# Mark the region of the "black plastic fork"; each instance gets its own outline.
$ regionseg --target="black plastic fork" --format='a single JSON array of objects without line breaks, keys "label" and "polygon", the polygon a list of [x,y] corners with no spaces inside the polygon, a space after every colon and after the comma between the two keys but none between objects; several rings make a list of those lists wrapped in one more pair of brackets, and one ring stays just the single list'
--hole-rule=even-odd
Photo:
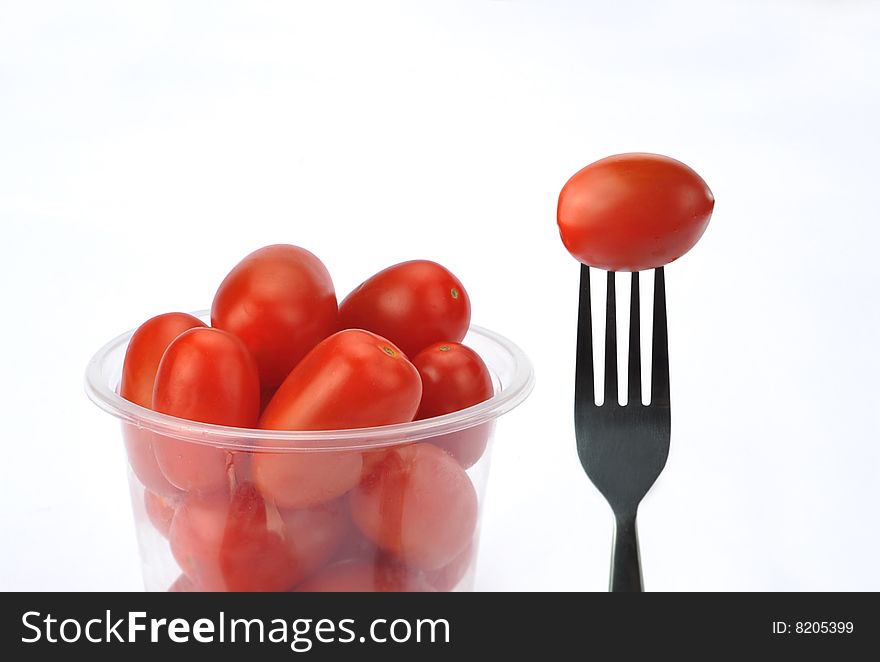
[{"label": "black plastic fork", "polygon": [[595,404],[589,267],[582,265],[581,269],[575,391],[575,426],[578,454],[586,473],[611,506],[615,517],[615,527],[610,578],[610,591],[643,591],[636,523],[638,506],[665,466],[670,442],[670,413],[668,345],[664,273],[662,267],[655,269],[653,313],[651,384],[651,401],[647,406],[642,402],[641,375],[639,297],[639,273],[632,274],[628,359],[628,397],[626,406],[618,404],[615,272],[607,272],[604,400],[602,405]]}]

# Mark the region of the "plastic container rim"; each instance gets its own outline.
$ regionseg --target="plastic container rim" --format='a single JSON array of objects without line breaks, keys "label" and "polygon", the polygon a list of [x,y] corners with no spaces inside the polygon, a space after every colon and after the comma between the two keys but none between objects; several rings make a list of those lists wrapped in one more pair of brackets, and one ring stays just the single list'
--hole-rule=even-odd
[{"label": "plastic container rim", "polygon": [[[379,448],[422,440],[456,432],[489,422],[512,410],[527,398],[534,386],[534,372],[529,359],[517,345],[503,336],[480,326],[472,325],[468,331],[501,348],[512,365],[512,379],[490,399],[469,408],[434,418],[399,424],[368,428],[312,431],[281,431],[231,427],[185,420],[148,409],[122,398],[111,384],[111,358],[125,347],[136,329],[119,335],[99,349],[88,363],[85,376],[85,389],[88,396],[99,408],[126,423],[167,437],[237,451],[260,452],[320,452]],[[208,310],[191,313],[202,320],[208,316]]]}]

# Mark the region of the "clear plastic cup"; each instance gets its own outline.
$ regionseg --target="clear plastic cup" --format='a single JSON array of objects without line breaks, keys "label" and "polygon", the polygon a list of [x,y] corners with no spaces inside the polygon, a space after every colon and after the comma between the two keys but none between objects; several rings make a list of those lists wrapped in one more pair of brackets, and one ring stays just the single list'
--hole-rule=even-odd
[{"label": "clear plastic cup", "polygon": [[[86,372],[86,394],[104,411],[120,419],[128,461],[128,475],[145,585],[148,591],[467,591],[473,588],[479,526],[496,420],[524,401],[535,383],[530,361],[515,344],[493,332],[473,325],[463,342],[481,355],[493,378],[495,396],[468,409],[427,420],[366,429],[321,431],[274,431],[226,427],[183,420],[141,407],[117,395],[125,352],[133,330],[110,341],[91,359]],[[182,466],[215,467],[226,475],[220,488],[214,480],[209,491],[182,491],[167,478]],[[275,503],[259,486],[267,475],[296,481],[315,497],[308,504]],[[344,478],[355,485],[339,497],[338,482]],[[194,314],[207,321],[207,311]],[[164,464],[156,461],[158,447]]]}]

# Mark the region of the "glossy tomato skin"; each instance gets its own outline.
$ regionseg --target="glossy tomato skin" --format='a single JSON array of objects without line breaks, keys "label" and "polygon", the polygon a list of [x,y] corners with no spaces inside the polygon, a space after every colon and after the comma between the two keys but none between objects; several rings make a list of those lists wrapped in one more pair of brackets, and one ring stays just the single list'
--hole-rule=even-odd
[{"label": "glossy tomato skin", "polygon": [[369,330],[394,342],[407,356],[412,357],[432,343],[446,340],[459,342],[466,333],[470,323],[471,307],[468,295],[460,281],[444,267],[434,262],[423,260],[416,260],[394,265],[374,275],[349,294],[340,305],[339,312],[342,328],[357,328]]},{"label": "glossy tomato skin", "polygon": [[436,570],[452,562],[471,544],[476,527],[478,502],[475,490],[468,476],[457,462],[446,453],[430,443],[417,443],[388,450],[383,459],[348,497],[353,520],[367,538],[411,567],[424,570]]},{"label": "glossy tomato skin", "polygon": [[412,571],[402,564],[384,559],[378,559],[374,561],[364,560],[346,561],[329,566],[313,577],[306,581],[297,588],[297,592],[436,592],[436,590],[420,573]]},{"label": "glossy tomato skin", "polygon": [[706,229],[714,207],[714,196],[702,178],[685,164],[665,156],[642,153],[632,153],[611,156],[589,165],[578,172],[564,185],[559,197],[557,215],[558,225],[563,242],[570,253],[584,264],[612,271],[639,271],[662,266],[678,258],[692,248]]},{"label": "glossy tomato skin", "polygon": [[279,430],[327,430],[369,427],[411,421],[418,410],[422,391],[421,380],[417,370],[399,348],[384,338],[364,330],[351,329],[338,332],[321,343],[292,371],[264,411],[260,419],[260,428]]},{"label": "glossy tomato skin", "polygon": [[419,372],[423,387],[422,396],[419,409],[416,415],[417,420],[435,417],[467,408],[491,398],[494,392],[491,376],[486,365],[475,351],[464,345],[452,342],[440,342],[426,348],[413,358],[413,364]]},{"label": "glossy tomato skin", "polygon": [[[423,386],[422,400],[416,416],[417,420],[435,417],[467,408],[488,400],[494,393],[493,383],[487,367],[478,354],[466,346],[450,342],[440,342],[427,347],[414,357],[413,362],[421,377]],[[468,468],[477,462],[485,451],[493,428],[491,422],[428,440],[457,459],[463,468]]]},{"label": "glossy tomato skin", "polygon": [[170,533],[171,548],[176,560],[192,584],[205,591],[287,591],[328,560],[345,537],[350,525],[344,506],[338,502],[324,504],[314,509],[289,511],[279,509],[265,501],[253,484],[241,483],[230,494],[187,495],[175,514]]},{"label": "glossy tomato skin", "polygon": [[224,279],[215,296],[211,310],[212,326],[231,332],[242,340],[255,358],[259,370],[264,404],[292,369],[315,345],[338,329],[338,310],[335,290],[329,273],[321,261],[309,251],[296,246],[280,244],[264,247],[246,256]]},{"label": "glossy tomato skin", "polygon": [[[255,427],[259,416],[260,386],[256,365],[248,350],[238,338],[222,330],[210,328],[197,328],[185,332],[172,342],[164,354],[157,373],[152,406],[156,411],[192,421],[247,428]],[[169,482],[184,491],[208,492],[226,488],[234,465],[233,453],[218,448],[156,435],[154,439],[154,448],[159,466]]]},{"label": "glossy tomato skin", "polygon": [[[260,418],[260,428],[278,430],[325,430],[370,427],[411,421],[418,408],[421,395],[421,381],[417,370],[396,346],[375,334],[361,330],[343,330],[323,341],[298,364],[278,390]],[[252,473],[255,481],[265,495],[283,507],[306,507],[339,497],[351,489],[360,479],[364,460],[360,452],[254,453],[252,460]]]},{"label": "glossy tomato skin", "polygon": [[[186,330],[206,326],[201,320],[189,314],[173,312],[153,317],[142,324],[133,334],[126,351],[119,391],[122,397],[143,407],[151,408],[156,373],[161,359],[169,344]],[[140,482],[150,491],[167,496],[173,496],[179,491],[167,481],[157,464],[153,447],[153,433],[129,424],[123,424],[123,436],[130,465]]]},{"label": "glossy tomato skin", "polygon": [[125,355],[119,393],[124,398],[146,408],[151,408],[155,379],[162,356],[170,344],[185,331],[206,326],[200,319],[186,313],[172,312],[153,317],[142,324],[131,337]]}]

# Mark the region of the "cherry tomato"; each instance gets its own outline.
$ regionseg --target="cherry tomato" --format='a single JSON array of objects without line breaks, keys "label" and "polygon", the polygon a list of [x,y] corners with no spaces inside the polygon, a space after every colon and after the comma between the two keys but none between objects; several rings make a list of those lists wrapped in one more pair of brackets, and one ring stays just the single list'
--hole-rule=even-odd
[{"label": "cherry tomato", "polygon": [[356,526],[352,526],[341,544],[334,555],[334,562],[338,562],[350,560],[369,561],[374,561],[380,557],[388,556],[377,547],[372,541],[368,540]]},{"label": "cherry tomato", "polygon": [[463,469],[469,469],[481,459],[485,452],[494,430],[494,420],[482,424],[454,432],[432,437],[424,440],[440,448],[457,460]]},{"label": "cherry tomato", "polygon": [[394,569],[400,578],[405,571],[406,583],[410,585],[423,586],[418,590],[425,590],[424,584],[428,585],[434,590],[442,592],[452,591],[456,588],[473,564],[475,547],[470,543],[466,549],[448,564],[438,569],[430,571],[415,570],[406,566],[378,548],[371,542],[355,527],[348,535],[334,556],[334,564],[327,569],[334,567],[345,561],[356,562],[362,565]]},{"label": "cherry tomato", "polygon": [[349,491],[359,480],[362,469],[362,458],[358,452],[322,452],[294,453],[279,454],[261,453],[254,455],[253,468],[253,478],[267,498],[282,507],[299,508],[313,506],[339,497]]},{"label": "cherry tomato", "polygon": [[347,561],[329,566],[313,577],[306,581],[297,588],[297,592],[437,592],[419,573],[414,573],[402,564],[380,560],[375,562],[367,561]]},{"label": "cherry tomato", "polygon": [[439,592],[448,592],[453,590],[461,581],[467,573],[474,561],[475,548],[472,542],[461,554],[448,564],[439,569],[426,573],[425,580]]},{"label": "cherry tomato", "polygon": [[[415,419],[430,418],[465,409],[491,398],[494,392],[491,376],[485,364],[476,352],[460,343],[440,342],[425,348],[412,361],[418,370],[423,384],[422,400]],[[486,449],[492,430],[490,423],[434,438],[429,440],[456,458],[464,468],[468,468],[478,461]]]},{"label": "cherry tomato", "polygon": [[245,257],[226,277],[216,293],[211,310],[212,326],[231,332],[242,339],[256,360],[260,375],[264,404],[292,369],[315,345],[338,329],[336,294],[330,275],[321,261],[307,250],[292,245],[272,245],[260,249]]},{"label": "cherry tomato", "polygon": [[169,482],[160,468],[156,458],[154,446],[157,435],[150,431],[123,421],[122,428],[123,438],[130,467],[135,475],[146,490],[169,497],[180,495],[180,490]]},{"label": "cherry tomato", "polygon": [[662,266],[678,258],[692,248],[705,231],[714,207],[714,195],[700,176],[688,166],[671,158],[654,154],[633,153],[616,155],[602,159],[580,170],[564,185],[559,197],[557,219],[562,240],[569,252],[583,264],[613,271],[639,271]]},{"label": "cherry tomato", "polygon": [[348,539],[349,533],[353,528],[346,505],[341,499],[304,509],[279,509],[287,552],[297,567],[300,578],[310,575],[331,559],[342,544]]},{"label": "cherry tomato", "polygon": [[464,409],[489,399],[494,393],[491,376],[485,364],[477,353],[468,347],[455,342],[439,342],[426,348],[413,358],[412,362],[419,372],[423,387],[422,396],[416,419],[424,419],[434,417]]},{"label": "cherry tomato", "polygon": [[384,458],[350,495],[349,503],[354,521],[365,535],[380,547],[414,568],[434,570],[450,563],[468,547],[475,531],[477,518],[477,496],[470,479],[458,463],[446,453],[429,443],[417,443],[388,450]]},{"label": "cherry tomato", "polygon": [[[280,430],[322,430],[370,427],[411,421],[417,410],[421,395],[421,383],[418,372],[397,347],[383,338],[364,330],[344,330],[323,341],[298,364],[278,390],[261,417],[260,428]],[[282,507],[304,507],[339,497],[356,485],[361,476],[363,462],[361,452],[329,452],[255,453],[251,462],[254,479],[264,494]]]},{"label": "cherry tomato", "polygon": [[174,497],[166,497],[144,489],[144,506],[149,520],[160,534],[167,538],[170,530],[171,525],[179,500]]},{"label": "cherry tomato", "polygon": [[[260,399],[260,385],[255,363],[244,344],[232,334],[214,328],[196,328],[185,332],[169,345],[159,366],[154,389],[153,410],[189,420],[238,427],[255,427],[259,415]],[[228,475],[233,465],[233,458],[230,452],[206,445],[155,435],[153,444],[159,466],[170,483],[183,490],[207,492],[223,488],[228,484]]]},{"label": "cherry tomato", "polygon": [[265,501],[253,484],[244,483],[236,487],[231,496],[220,494],[201,496],[194,494],[187,495],[175,514],[170,533],[171,549],[180,567],[195,585],[206,591],[281,591],[288,590],[327,561],[344,538],[349,527],[349,519],[341,502],[328,503],[313,509],[293,511],[280,510]]},{"label": "cherry tomato", "polygon": [[[132,336],[126,351],[119,391],[122,397],[143,407],[151,408],[155,378],[161,358],[170,343],[186,330],[206,326],[203,322],[191,315],[173,312],[153,317],[141,325]],[[152,444],[153,436],[151,432],[123,423],[123,434],[130,465],[133,471],[143,485],[152,492],[171,496],[179,492],[165,478],[157,464]]]},{"label": "cherry tomato", "polygon": [[417,260],[394,265],[376,274],[356,288],[340,305],[339,314],[342,328],[359,328],[368,330],[387,338],[411,357],[432,343],[440,341],[461,341],[469,328],[471,310],[469,298],[460,281],[444,267],[431,261]]},{"label": "cherry tomato", "polygon": [[167,590],[167,592],[198,592],[199,590],[193,582],[186,575],[182,574],[171,584]]},{"label": "cherry tomato", "polygon": [[364,451],[361,453],[362,457],[362,477],[370,474],[377,463],[381,462],[384,457],[385,451],[386,450],[380,449],[369,451]]},{"label": "cherry tomato", "polygon": [[163,354],[172,341],[189,329],[207,326],[201,320],[189,314],[173,312],[156,316],[143,323],[131,337],[125,355],[119,393],[122,397],[146,408],[152,408],[152,397],[156,374]]}]

